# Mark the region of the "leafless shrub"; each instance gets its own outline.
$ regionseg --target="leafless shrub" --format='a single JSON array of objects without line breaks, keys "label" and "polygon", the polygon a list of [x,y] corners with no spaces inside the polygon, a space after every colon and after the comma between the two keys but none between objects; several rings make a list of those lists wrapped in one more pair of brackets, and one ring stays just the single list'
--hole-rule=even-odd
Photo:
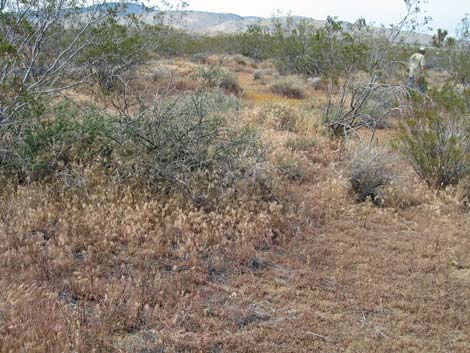
[{"label": "leafless shrub", "polygon": [[325,113],[325,123],[334,136],[344,136],[355,132],[364,127],[368,127],[375,129],[384,126],[388,118],[395,114],[402,113],[408,109],[407,101],[408,103],[409,94],[406,88],[400,85],[379,84],[371,81],[356,87],[350,78],[346,78],[341,90],[341,94],[336,96],[332,93],[328,95],[328,100]]}]

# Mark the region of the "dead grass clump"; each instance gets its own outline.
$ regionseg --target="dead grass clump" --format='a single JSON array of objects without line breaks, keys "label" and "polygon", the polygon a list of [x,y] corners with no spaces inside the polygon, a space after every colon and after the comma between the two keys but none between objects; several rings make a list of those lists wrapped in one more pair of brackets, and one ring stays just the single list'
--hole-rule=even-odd
[{"label": "dead grass clump", "polygon": [[460,182],[458,186],[458,196],[460,201],[465,208],[470,209],[470,178],[468,177],[467,177]]},{"label": "dead grass clump", "polygon": [[289,76],[277,79],[272,85],[271,88],[272,92],[286,97],[293,98],[301,99],[305,98],[306,93],[305,92],[305,86],[304,81],[300,78],[296,76]]},{"label": "dead grass clump", "polygon": [[300,158],[294,153],[283,152],[285,153],[277,153],[274,158],[274,164],[278,169],[283,177],[285,177],[289,180],[294,181],[303,181],[305,177],[305,170],[302,162]]},{"label": "dead grass clump", "polygon": [[253,60],[249,58],[239,54],[235,55],[234,55],[230,58],[231,60],[232,61],[238,65],[243,66],[253,65]]},{"label": "dead grass clump", "polygon": [[153,69],[153,81],[158,82],[158,81],[167,80],[171,78],[173,74],[169,69],[163,66],[158,66]]},{"label": "dead grass clump", "polygon": [[317,136],[307,135],[299,135],[301,136],[297,136],[289,138],[284,145],[287,148],[292,150],[293,151],[304,151],[312,148],[313,147],[317,146],[318,142],[318,140]]},{"label": "dead grass clump", "polygon": [[376,205],[381,205],[383,201],[379,196],[379,189],[384,186],[388,185],[392,181],[394,177],[391,166],[392,159],[390,153],[381,148],[370,145],[363,145],[361,144],[353,149],[349,154],[348,159],[347,176],[350,182],[351,191],[358,202],[363,202],[370,198]]},{"label": "dead grass clump", "polygon": [[56,294],[33,284],[14,284],[1,281],[2,291],[0,298],[0,341],[1,345],[0,352],[29,352],[34,353],[51,352],[56,353],[82,351],[87,348],[83,341],[84,337],[80,337],[83,332],[77,322],[78,315],[70,312],[66,304],[60,301]]},{"label": "dead grass clump", "polygon": [[[433,201],[435,196],[426,186],[421,180],[416,180],[417,178],[412,175],[404,175],[399,172],[401,175],[393,180],[387,185],[381,188],[380,193],[380,197],[383,202],[383,207],[388,208],[392,208],[398,210],[405,210],[413,207],[417,207]],[[395,176],[397,173],[395,170]]]},{"label": "dead grass clump", "polygon": [[287,103],[282,102],[280,103],[275,103],[263,106],[261,110],[258,114],[258,120],[262,123],[266,123],[268,127],[280,130],[295,132],[303,134],[309,134],[317,133],[320,125],[315,116],[304,107],[300,107]]},{"label": "dead grass clump", "polygon": [[168,85],[170,90],[174,90],[177,92],[184,93],[193,92],[197,90],[199,86],[198,82],[187,75],[186,77],[177,77],[169,81]]}]

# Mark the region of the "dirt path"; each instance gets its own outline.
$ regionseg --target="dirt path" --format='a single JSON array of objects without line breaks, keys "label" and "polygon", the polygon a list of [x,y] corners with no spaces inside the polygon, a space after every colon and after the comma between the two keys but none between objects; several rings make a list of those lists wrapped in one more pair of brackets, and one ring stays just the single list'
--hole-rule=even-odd
[{"label": "dirt path", "polygon": [[[231,277],[228,291],[240,296],[255,313],[250,322],[242,327],[237,335],[223,335],[220,346],[224,351],[243,352],[470,352],[470,252],[469,216],[460,210],[447,208],[437,203],[420,205],[403,209],[380,209],[368,204],[354,204],[344,194],[344,190],[333,180],[337,177],[331,170],[314,183],[305,183],[295,188],[296,197],[302,198],[305,223],[300,232],[285,246],[259,254],[261,262],[270,264],[265,267]],[[244,73],[239,80],[246,85],[250,100],[253,92],[269,95],[263,87],[256,87]]]}]

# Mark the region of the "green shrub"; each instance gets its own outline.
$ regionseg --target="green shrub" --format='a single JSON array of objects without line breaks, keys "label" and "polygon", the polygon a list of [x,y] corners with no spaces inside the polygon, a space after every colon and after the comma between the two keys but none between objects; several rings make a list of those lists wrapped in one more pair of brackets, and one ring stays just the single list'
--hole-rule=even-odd
[{"label": "green shrub", "polygon": [[284,77],[277,80],[272,84],[271,90],[275,93],[286,97],[293,98],[297,98],[301,99],[305,97],[305,86],[303,81],[301,78],[294,76],[287,76],[289,77]]},{"label": "green shrub", "polygon": [[456,184],[470,173],[470,125],[468,121],[468,110],[465,98],[450,87],[446,87],[440,91],[430,91],[429,93],[434,100],[434,105],[429,105],[416,104],[412,115],[403,120],[399,127],[398,137],[399,141],[398,147],[408,159],[416,172],[429,186],[440,188]]},{"label": "green shrub", "polygon": [[[126,26],[118,23],[116,19],[112,17],[106,20],[97,24],[91,29],[90,38],[91,44],[85,47],[78,57],[77,61],[82,64],[86,64],[92,76],[101,88],[106,92],[122,87],[123,74],[132,73],[138,65],[143,63],[149,58],[150,46],[151,40],[145,36],[143,32],[139,30],[140,26]],[[146,36],[150,36],[150,31]]]},{"label": "green shrub", "polygon": [[207,69],[201,67],[198,71],[198,78],[202,80],[204,84],[210,87],[218,87],[237,94],[241,93],[242,89],[233,73],[224,69],[219,66],[213,66]]},{"label": "green shrub", "polygon": [[113,132],[112,121],[94,110],[90,110],[83,115],[79,117],[78,110],[74,109],[68,104],[62,103],[56,107],[48,114],[52,117],[37,119],[32,119],[22,124],[22,130],[20,134],[10,135],[10,140],[4,135],[2,150],[0,157],[0,169],[9,174],[16,175],[20,180],[27,181],[40,180],[52,176],[58,172],[66,170],[72,166],[78,164],[82,165],[90,163],[99,157],[109,155],[111,146],[108,136]]}]

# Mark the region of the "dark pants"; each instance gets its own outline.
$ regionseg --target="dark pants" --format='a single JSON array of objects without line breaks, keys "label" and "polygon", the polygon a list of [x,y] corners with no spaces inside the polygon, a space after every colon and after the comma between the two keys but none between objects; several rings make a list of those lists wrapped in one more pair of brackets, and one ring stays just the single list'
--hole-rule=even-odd
[{"label": "dark pants", "polygon": [[419,90],[422,94],[426,93],[426,88],[425,79],[423,78],[408,77],[407,87],[410,88],[415,89],[417,85]]}]

